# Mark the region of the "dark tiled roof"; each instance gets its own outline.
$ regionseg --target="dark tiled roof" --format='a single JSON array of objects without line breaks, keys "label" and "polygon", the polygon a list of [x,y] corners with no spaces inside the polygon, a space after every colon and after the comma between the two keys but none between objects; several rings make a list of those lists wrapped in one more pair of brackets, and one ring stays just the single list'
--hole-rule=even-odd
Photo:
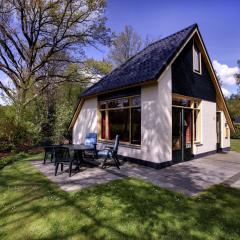
[{"label": "dark tiled roof", "polygon": [[151,44],[120,66],[104,77],[98,82],[89,88],[84,91],[80,96],[83,97],[101,93],[133,85],[140,84],[144,82],[152,80],[156,80],[178,51],[196,27],[197,29],[197,24],[194,24],[180,31],[160,40],[156,42]]}]

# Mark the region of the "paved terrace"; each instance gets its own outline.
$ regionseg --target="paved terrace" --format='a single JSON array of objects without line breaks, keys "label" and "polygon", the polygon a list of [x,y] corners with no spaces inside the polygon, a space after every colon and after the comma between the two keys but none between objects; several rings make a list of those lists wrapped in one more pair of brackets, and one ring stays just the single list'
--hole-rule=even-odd
[{"label": "paved terrace", "polygon": [[81,167],[81,171],[68,178],[67,167],[65,172],[59,172],[57,176],[54,176],[54,165],[49,163],[45,165],[40,161],[34,161],[31,163],[52,181],[59,185],[60,188],[66,191],[73,191],[82,189],[93,185],[102,184],[107,182],[125,177],[133,177],[142,179],[160,187],[166,188],[174,191],[183,193],[187,195],[194,195],[213,185],[221,183],[237,188],[240,188],[240,153],[234,152],[230,152],[227,154],[222,153],[178,164],[162,169],[158,170],[151,168],[125,162],[123,162],[120,170],[112,166],[104,170],[96,166],[92,167],[86,166]]}]

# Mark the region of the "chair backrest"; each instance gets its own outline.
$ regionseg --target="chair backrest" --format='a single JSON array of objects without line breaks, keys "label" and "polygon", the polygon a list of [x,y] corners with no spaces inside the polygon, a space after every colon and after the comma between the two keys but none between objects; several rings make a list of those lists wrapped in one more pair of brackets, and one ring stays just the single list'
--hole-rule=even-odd
[{"label": "chair backrest", "polygon": [[116,135],[115,139],[115,143],[113,148],[113,152],[116,153],[118,152],[118,148],[120,139],[120,135]]},{"label": "chair backrest", "polygon": [[65,147],[54,147],[55,155],[55,162],[69,162],[70,160],[70,156],[69,149]]},{"label": "chair backrest", "polygon": [[97,143],[97,134],[95,133],[88,133],[85,138],[84,145],[88,145],[86,146],[92,145],[96,145]]},{"label": "chair backrest", "polygon": [[54,151],[54,147],[52,146],[45,146],[44,148],[45,152],[49,153],[53,153]]}]

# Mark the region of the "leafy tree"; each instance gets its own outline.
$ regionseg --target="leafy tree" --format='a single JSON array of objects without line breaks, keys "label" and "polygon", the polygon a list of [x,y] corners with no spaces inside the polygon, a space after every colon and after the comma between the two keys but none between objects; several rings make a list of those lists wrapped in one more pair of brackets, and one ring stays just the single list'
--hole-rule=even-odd
[{"label": "leafy tree", "polygon": [[[240,94],[240,70],[239,72],[239,73],[235,75],[236,81],[237,86],[238,84],[238,90]],[[240,69],[240,60],[237,61],[239,68]]]},{"label": "leafy tree", "polygon": [[105,8],[105,0],[0,0],[0,70],[9,77],[9,84],[0,80],[0,88],[12,102],[21,106],[25,106],[36,98],[52,85],[62,83],[60,82],[82,80],[75,78],[64,69],[70,64],[78,64],[78,68],[83,67],[84,47],[99,44],[108,44],[110,40],[110,31],[105,25],[106,18],[103,15]]},{"label": "leafy tree", "polygon": [[236,118],[236,117],[240,116],[240,94],[233,94],[227,99],[227,103],[229,110],[232,120],[235,120]]},{"label": "leafy tree", "polygon": [[112,64],[106,60],[105,59],[101,60],[103,61],[95,60],[92,58],[90,59],[89,59],[85,62],[86,64],[87,70],[91,72],[91,74],[95,75],[99,75],[102,76],[108,74],[112,69]]},{"label": "leafy tree", "polygon": [[126,25],[123,31],[118,34],[116,34],[112,42],[112,45],[109,52],[108,57],[108,58],[115,67],[120,65],[127,61],[130,58],[136,54],[141,50],[146,47],[150,44],[160,39],[160,36],[154,39],[152,37],[151,39],[149,35],[146,35],[145,39],[140,36],[133,28],[132,26],[128,25]]},{"label": "leafy tree", "polygon": [[126,25],[123,31],[116,35],[115,38],[112,43],[112,46],[109,53],[108,57],[115,66],[121,65],[123,63],[133,56],[141,50],[143,46],[143,42],[141,37],[138,33],[134,31],[133,27],[129,25]]}]

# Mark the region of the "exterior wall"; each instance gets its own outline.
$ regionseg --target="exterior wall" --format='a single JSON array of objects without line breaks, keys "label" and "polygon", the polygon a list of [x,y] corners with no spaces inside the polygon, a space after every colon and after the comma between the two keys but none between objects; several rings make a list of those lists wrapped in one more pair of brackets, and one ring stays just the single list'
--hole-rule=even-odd
[{"label": "exterior wall", "polygon": [[119,154],[121,155],[139,159],[144,160],[151,162],[158,163],[164,162],[172,160],[172,100],[171,77],[171,67],[158,79],[158,84],[142,87],[141,92],[141,149],[135,149],[127,147],[120,146],[119,150]]},{"label": "exterior wall", "polygon": [[[172,99],[171,76],[171,66],[161,76],[156,84],[145,86],[141,88],[141,147],[136,147],[124,145],[119,145],[119,154],[123,156],[134,158],[156,163],[171,161],[172,157]],[[83,105],[73,129],[73,144],[78,144],[83,142],[87,132],[97,132],[97,98],[86,99]],[[98,145],[100,149],[104,144],[100,143]]]},{"label": "exterior wall", "polygon": [[224,113],[225,112],[221,112],[221,147],[222,149],[227,148],[231,147],[230,146],[230,136],[229,125],[228,128],[228,138],[225,138],[225,123],[227,123]]},{"label": "exterior wall", "polygon": [[210,75],[203,57],[201,63],[202,68],[201,74],[195,73],[193,70],[193,40],[191,40],[186,46],[176,59],[172,65],[172,92],[186,96],[189,96],[205,100],[207,101],[216,102],[216,92]]},{"label": "exterior wall", "polygon": [[97,98],[95,97],[93,98],[91,98],[84,101],[83,105],[76,121],[73,128],[73,134],[72,138],[73,140],[73,144],[79,144],[84,142],[85,137],[87,133],[92,132],[97,132]]},{"label": "exterior wall", "polygon": [[200,154],[208,152],[215,151],[216,149],[217,140],[216,121],[216,113],[217,109],[216,103],[203,100],[202,99],[201,114],[201,143],[199,144],[194,144],[194,148],[193,151],[194,155]]}]

